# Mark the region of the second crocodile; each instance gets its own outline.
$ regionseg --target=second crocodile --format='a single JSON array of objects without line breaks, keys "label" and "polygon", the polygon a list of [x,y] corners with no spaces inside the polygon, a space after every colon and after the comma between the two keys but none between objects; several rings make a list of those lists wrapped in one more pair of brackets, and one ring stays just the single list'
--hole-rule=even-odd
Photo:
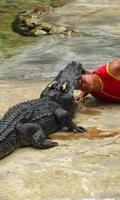
[{"label": "second crocodile", "polygon": [[[11,26],[13,31],[19,33],[20,35],[27,36],[47,35],[60,34],[67,36],[69,36],[71,35],[73,31],[70,27],[63,25],[57,24],[59,23],[49,22],[49,20],[48,20],[51,15],[48,13],[52,12],[52,7],[44,6],[46,7],[39,7],[30,12],[24,11],[17,14],[15,19],[12,24],[12,26]],[[49,18],[47,19],[47,21],[45,17]]]}]

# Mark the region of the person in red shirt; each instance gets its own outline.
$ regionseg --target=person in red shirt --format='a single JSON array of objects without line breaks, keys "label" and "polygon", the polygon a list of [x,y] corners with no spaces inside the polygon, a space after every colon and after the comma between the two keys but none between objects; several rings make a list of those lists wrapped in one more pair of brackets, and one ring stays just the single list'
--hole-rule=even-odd
[{"label": "person in red shirt", "polygon": [[83,102],[85,96],[90,93],[94,98],[100,101],[109,102],[116,102],[120,103],[120,58],[114,60],[109,63],[105,64],[105,65],[100,67],[92,72],[86,71],[84,69],[84,73],[80,76],[82,77],[79,87],[80,91],[80,93],[76,98],[79,102]]}]

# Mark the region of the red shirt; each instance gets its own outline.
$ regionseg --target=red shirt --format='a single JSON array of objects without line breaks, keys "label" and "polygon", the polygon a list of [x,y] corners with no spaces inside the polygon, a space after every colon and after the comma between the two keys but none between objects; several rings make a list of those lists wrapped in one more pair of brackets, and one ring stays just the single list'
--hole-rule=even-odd
[{"label": "red shirt", "polygon": [[109,64],[105,64],[107,65],[102,66],[96,70],[92,72],[94,73],[92,74],[96,74],[96,75],[99,79],[101,83],[102,87],[102,90],[98,92],[97,91],[93,91],[91,92],[92,96],[93,96],[97,99],[101,101],[114,102],[119,102],[120,104],[120,79],[111,74],[109,68]]}]

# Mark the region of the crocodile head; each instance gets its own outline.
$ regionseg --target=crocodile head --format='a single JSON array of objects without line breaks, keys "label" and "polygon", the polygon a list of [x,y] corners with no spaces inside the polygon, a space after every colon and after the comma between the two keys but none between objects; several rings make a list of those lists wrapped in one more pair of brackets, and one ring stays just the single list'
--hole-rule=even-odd
[{"label": "crocodile head", "polygon": [[42,93],[41,96],[41,97],[45,97],[46,96],[52,98],[52,100],[60,104],[65,109],[70,111],[72,109],[72,105],[74,107],[75,102],[74,95],[74,91],[75,89],[79,89],[79,85],[81,80],[81,74],[85,73],[84,69],[83,69],[81,64],[74,61],[73,61],[67,65],[63,70],[62,69],[52,83],[49,84]]}]

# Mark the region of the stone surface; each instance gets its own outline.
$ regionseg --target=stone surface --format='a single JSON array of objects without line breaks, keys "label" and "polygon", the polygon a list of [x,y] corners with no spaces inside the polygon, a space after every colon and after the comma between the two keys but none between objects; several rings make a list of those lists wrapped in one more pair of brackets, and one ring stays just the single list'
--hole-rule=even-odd
[{"label": "stone surface", "polygon": [[[120,162],[119,158],[120,154],[120,124],[119,126],[120,117],[119,113],[120,107],[118,104],[110,105],[97,104],[93,99],[89,98],[84,105],[81,105],[78,110],[74,119],[75,122],[80,125],[86,127],[87,132],[83,134],[77,134],[69,133],[64,130],[57,133],[51,136],[51,139],[58,142],[60,146],[46,150],[38,150],[32,147],[19,149],[10,155],[0,161],[0,200],[11,200],[15,199],[20,200],[76,200],[87,198],[93,199],[114,198],[119,198],[120,194],[119,190],[120,186],[120,169],[119,171]],[[2,114],[11,106],[19,102],[33,98],[38,98],[41,91],[49,81],[43,80],[35,82],[27,81],[5,80],[0,82],[0,88],[1,92],[0,96],[1,100],[0,105],[0,110]]]}]

